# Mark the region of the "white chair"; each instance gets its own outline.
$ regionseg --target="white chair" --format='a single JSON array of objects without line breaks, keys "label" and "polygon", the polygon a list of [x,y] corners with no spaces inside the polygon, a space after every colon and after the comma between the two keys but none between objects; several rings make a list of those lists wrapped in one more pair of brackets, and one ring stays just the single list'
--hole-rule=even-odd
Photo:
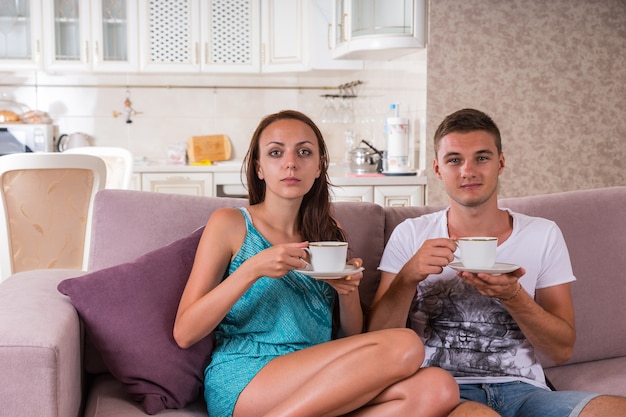
[{"label": "white chair", "polygon": [[106,166],[102,159],[89,155],[54,153],[18,153],[0,156],[0,282],[13,273],[29,270],[62,268],[87,270],[90,243],[92,208],[96,192],[103,188],[106,180]]},{"label": "white chair", "polygon": [[90,146],[86,147],[79,147],[67,149],[64,153],[75,153],[92,155],[97,156],[103,159],[106,165],[107,171],[107,178],[105,188],[110,189],[130,189],[132,184],[133,162],[133,155],[129,150],[120,147],[98,146]]}]

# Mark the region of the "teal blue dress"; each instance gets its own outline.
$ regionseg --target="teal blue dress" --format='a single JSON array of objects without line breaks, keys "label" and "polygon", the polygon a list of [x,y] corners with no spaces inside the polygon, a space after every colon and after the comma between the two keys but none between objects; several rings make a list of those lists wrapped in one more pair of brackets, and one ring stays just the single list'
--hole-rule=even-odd
[{"label": "teal blue dress", "polygon": [[[205,370],[205,398],[210,416],[215,417],[231,416],[240,393],[260,370],[270,361],[279,356],[331,340],[333,304],[336,296],[334,289],[325,282],[315,280],[305,275],[292,271],[279,279],[262,277],[238,300],[215,330],[216,341],[211,361]],[[243,262],[271,245],[253,226],[248,211],[239,207],[246,221],[247,231],[243,245],[230,264],[225,279],[233,273]]]}]

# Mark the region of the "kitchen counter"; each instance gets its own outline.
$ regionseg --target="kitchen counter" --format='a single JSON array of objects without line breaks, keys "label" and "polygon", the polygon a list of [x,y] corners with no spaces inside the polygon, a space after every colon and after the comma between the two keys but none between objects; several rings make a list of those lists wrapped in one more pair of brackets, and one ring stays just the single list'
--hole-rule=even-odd
[{"label": "kitchen counter", "polygon": [[[426,185],[426,176],[422,175],[410,175],[404,176],[377,174],[354,174],[349,172],[343,167],[331,163],[329,170],[329,176],[332,184],[337,186],[354,185]],[[242,161],[229,161],[217,162],[210,165],[176,165],[157,161],[146,163],[136,163],[134,167],[134,173],[233,173],[239,175],[241,170]]]},{"label": "kitchen counter", "polygon": [[[138,190],[169,193],[214,196],[247,197],[247,191],[242,182],[241,161],[225,161],[207,165],[177,165],[160,162],[137,162],[134,167],[134,188]],[[376,174],[367,174],[359,175],[348,172],[343,166],[331,164],[329,171],[330,182],[332,183],[332,197],[334,201],[354,201],[373,202],[384,206],[413,205],[425,205],[426,176],[421,175],[408,175],[404,176]]]},{"label": "kitchen counter", "polygon": [[164,161],[153,161],[151,160],[146,162],[135,162],[134,167],[134,172],[138,173],[149,172],[157,173],[160,172],[187,172],[191,173],[196,172],[239,172],[243,161],[230,161],[216,162],[209,165],[186,165],[168,164]]}]

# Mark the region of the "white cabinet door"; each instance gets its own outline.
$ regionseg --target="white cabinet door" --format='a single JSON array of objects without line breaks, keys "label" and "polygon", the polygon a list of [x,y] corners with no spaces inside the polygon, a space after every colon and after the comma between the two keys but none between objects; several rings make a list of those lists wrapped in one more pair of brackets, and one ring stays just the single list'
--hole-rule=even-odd
[{"label": "white cabinet door", "polygon": [[374,202],[382,206],[392,207],[397,206],[421,206],[425,204],[424,197],[424,186],[420,185],[414,186],[378,186],[374,187]]},{"label": "white cabinet door", "polygon": [[266,72],[293,71],[301,71],[307,69],[306,57],[308,52],[305,47],[309,29],[306,17],[307,0],[262,0],[261,28],[262,32],[261,55],[261,71]]},{"label": "white cabinet door", "polygon": [[45,69],[52,72],[61,71],[88,71],[121,72],[136,71],[138,67],[137,48],[137,9],[135,0],[44,0],[42,9],[44,38],[43,42]]},{"label": "white cabinet door", "polygon": [[136,0],[102,0],[91,2],[92,6],[91,13],[91,36],[93,52],[92,67],[93,71],[114,72],[120,72],[137,71],[139,67],[138,44],[138,13]]},{"label": "white cabinet door", "polygon": [[139,0],[139,26],[141,71],[148,72],[178,73],[221,72],[235,73],[258,72],[260,68],[260,11],[259,0]]},{"label": "white cabinet door", "polygon": [[202,64],[201,70],[205,72],[214,72],[251,73],[260,71],[261,51],[260,44],[261,0],[204,0],[201,5],[201,38],[202,46],[201,50]]},{"label": "white cabinet door", "polygon": [[330,188],[331,197],[332,201],[340,201],[363,202],[374,202],[373,187],[369,186],[335,186]]},{"label": "white cabinet door", "polygon": [[425,47],[426,43],[427,0],[334,0],[334,19],[335,25],[333,38],[335,42],[333,54],[334,58],[385,60],[392,59]]},{"label": "white cabinet door", "polygon": [[425,204],[424,185],[380,186],[364,186],[335,186],[331,188],[331,200],[336,201],[371,202],[387,207],[397,206],[420,206]]},{"label": "white cabinet door", "polygon": [[148,72],[198,72],[200,68],[200,0],[139,0],[139,36],[140,70]]},{"label": "white cabinet door", "polygon": [[164,193],[205,196],[213,196],[213,180],[212,173],[142,173],[142,179],[141,190],[146,191]]},{"label": "white cabinet door", "polygon": [[354,59],[333,59],[333,50],[336,44],[334,37],[336,25],[333,20],[333,10],[334,0],[309,0],[309,9],[308,13],[309,27],[309,34],[308,67],[312,70],[361,70],[364,66],[363,61]]},{"label": "white cabinet door", "polygon": [[278,72],[320,70],[358,70],[363,69],[363,62],[358,60],[347,60],[333,59],[332,52],[332,14],[333,0],[262,0],[261,29],[262,36],[261,43],[261,72]]},{"label": "white cabinet door", "polygon": [[0,2],[0,66],[5,70],[39,69],[41,53],[41,9],[37,0],[27,0],[25,1],[6,1]]},{"label": "white cabinet door", "polygon": [[141,70],[148,72],[167,72],[246,73],[302,71],[307,69],[308,11],[308,0],[140,0],[139,19]]}]

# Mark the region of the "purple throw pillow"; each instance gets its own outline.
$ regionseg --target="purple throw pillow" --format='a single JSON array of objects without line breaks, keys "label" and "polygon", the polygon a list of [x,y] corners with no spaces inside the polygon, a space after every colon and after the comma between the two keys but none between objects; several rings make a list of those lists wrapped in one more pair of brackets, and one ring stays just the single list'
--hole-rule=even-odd
[{"label": "purple throw pillow", "polygon": [[144,255],[131,262],[89,273],[80,277],[64,280],[58,286],[58,290],[70,298],[85,326],[87,336],[100,354],[109,372],[124,385],[125,390],[133,400],[140,403],[148,414],[155,414],[166,408],[182,408],[199,397],[203,387],[203,372],[210,359],[213,343],[212,335],[208,336],[188,349],[180,349],[173,339],[172,331],[178,304],[192,267],[197,247],[203,227],[185,237]]}]

